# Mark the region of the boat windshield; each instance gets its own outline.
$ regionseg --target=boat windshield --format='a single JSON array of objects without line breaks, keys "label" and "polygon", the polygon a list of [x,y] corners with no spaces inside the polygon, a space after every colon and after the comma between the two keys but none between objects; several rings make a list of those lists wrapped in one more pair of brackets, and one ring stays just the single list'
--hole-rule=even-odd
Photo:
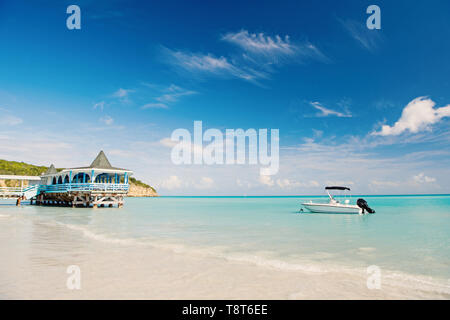
[{"label": "boat windshield", "polygon": [[[325,188],[328,195],[331,203],[343,203],[347,204],[350,203],[351,197],[351,195],[346,191],[350,191],[350,188],[344,187],[334,187],[332,188],[328,187],[326,188]],[[338,191],[333,194],[330,193],[330,190],[336,190]]]}]

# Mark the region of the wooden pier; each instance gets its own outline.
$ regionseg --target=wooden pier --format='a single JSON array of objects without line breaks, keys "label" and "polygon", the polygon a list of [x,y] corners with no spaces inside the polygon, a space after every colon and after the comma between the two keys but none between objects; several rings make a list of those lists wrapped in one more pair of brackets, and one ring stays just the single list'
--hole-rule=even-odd
[{"label": "wooden pier", "polygon": [[112,207],[116,205],[119,208],[123,207],[124,201],[124,194],[114,193],[96,192],[86,191],[88,192],[75,191],[77,192],[53,193],[42,193],[37,196],[36,199],[31,199],[31,204],[40,205],[48,205],[74,207],[91,207],[95,208],[102,207]]}]

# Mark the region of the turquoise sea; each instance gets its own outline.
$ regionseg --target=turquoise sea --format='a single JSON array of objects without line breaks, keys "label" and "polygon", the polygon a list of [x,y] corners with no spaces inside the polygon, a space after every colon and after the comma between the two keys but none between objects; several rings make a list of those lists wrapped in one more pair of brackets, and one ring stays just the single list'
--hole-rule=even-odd
[{"label": "turquoise sea", "polygon": [[54,223],[78,232],[82,236],[105,242],[153,246],[173,249],[177,252],[198,253],[285,270],[303,270],[309,272],[323,272],[329,270],[363,270],[372,265],[378,266],[385,275],[420,285],[437,285],[436,289],[446,293],[450,293],[450,195],[428,195],[424,196],[362,196],[377,213],[369,215],[319,214],[300,212],[301,202],[318,197],[186,197],[128,198],[123,209],[101,208],[97,209],[54,207],[24,206],[17,208],[4,200],[0,205],[0,216],[16,215],[23,219],[37,220],[43,223]]}]

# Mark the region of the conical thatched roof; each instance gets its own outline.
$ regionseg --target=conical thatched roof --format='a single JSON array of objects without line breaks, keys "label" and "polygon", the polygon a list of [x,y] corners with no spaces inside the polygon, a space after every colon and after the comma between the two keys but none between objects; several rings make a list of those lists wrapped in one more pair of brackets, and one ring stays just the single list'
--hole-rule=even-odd
[{"label": "conical thatched roof", "polygon": [[[99,169],[110,170],[125,171],[130,172],[132,175],[132,171],[127,169],[117,168],[112,166],[102,149],[99,153],[95,158],[90,165],[85,167],[71,168],[64,169],[64,171],[71,170],[79,170],[84,169],[82,170]],[[48,174],[50,169],[53,167],[53,171],[49,174],[53,174],[58,173],[53,165],[50,168],[45,174]]]},{"label": "conical thatched roof", "polygon": [[[70,168],[75,170],[84,169],[106,169],[113,170],[124,171],[133,172],[130,170],[114,167],[112,166],[103,151],[100,151],[96,158],[94,160],[89,166],[86,167]],[[65,169],[68,170],[70,169]]]},{"label": "conical thatched roof", "polygon": [[109,169],[113,169],[113,168],[103,151],[100,151],[100,152],[94,160],[89,167],[92,168]]},{"label": "conical thatched roof", "polygon": [[57,172],[57,171],[53,164],[51,164],[51,165],[44,174],[45,175],[56,174]]}]

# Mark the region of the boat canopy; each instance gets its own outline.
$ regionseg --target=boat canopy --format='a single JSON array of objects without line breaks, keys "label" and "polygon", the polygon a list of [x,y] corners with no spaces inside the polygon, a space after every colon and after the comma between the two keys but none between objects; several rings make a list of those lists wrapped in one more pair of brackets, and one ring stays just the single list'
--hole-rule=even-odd
[{"label": "boat canopy", "polygon": [[346,187],[338,186],[327,186],[326,185],[325,190],[346,190],[350,191],[350,188]]}]

